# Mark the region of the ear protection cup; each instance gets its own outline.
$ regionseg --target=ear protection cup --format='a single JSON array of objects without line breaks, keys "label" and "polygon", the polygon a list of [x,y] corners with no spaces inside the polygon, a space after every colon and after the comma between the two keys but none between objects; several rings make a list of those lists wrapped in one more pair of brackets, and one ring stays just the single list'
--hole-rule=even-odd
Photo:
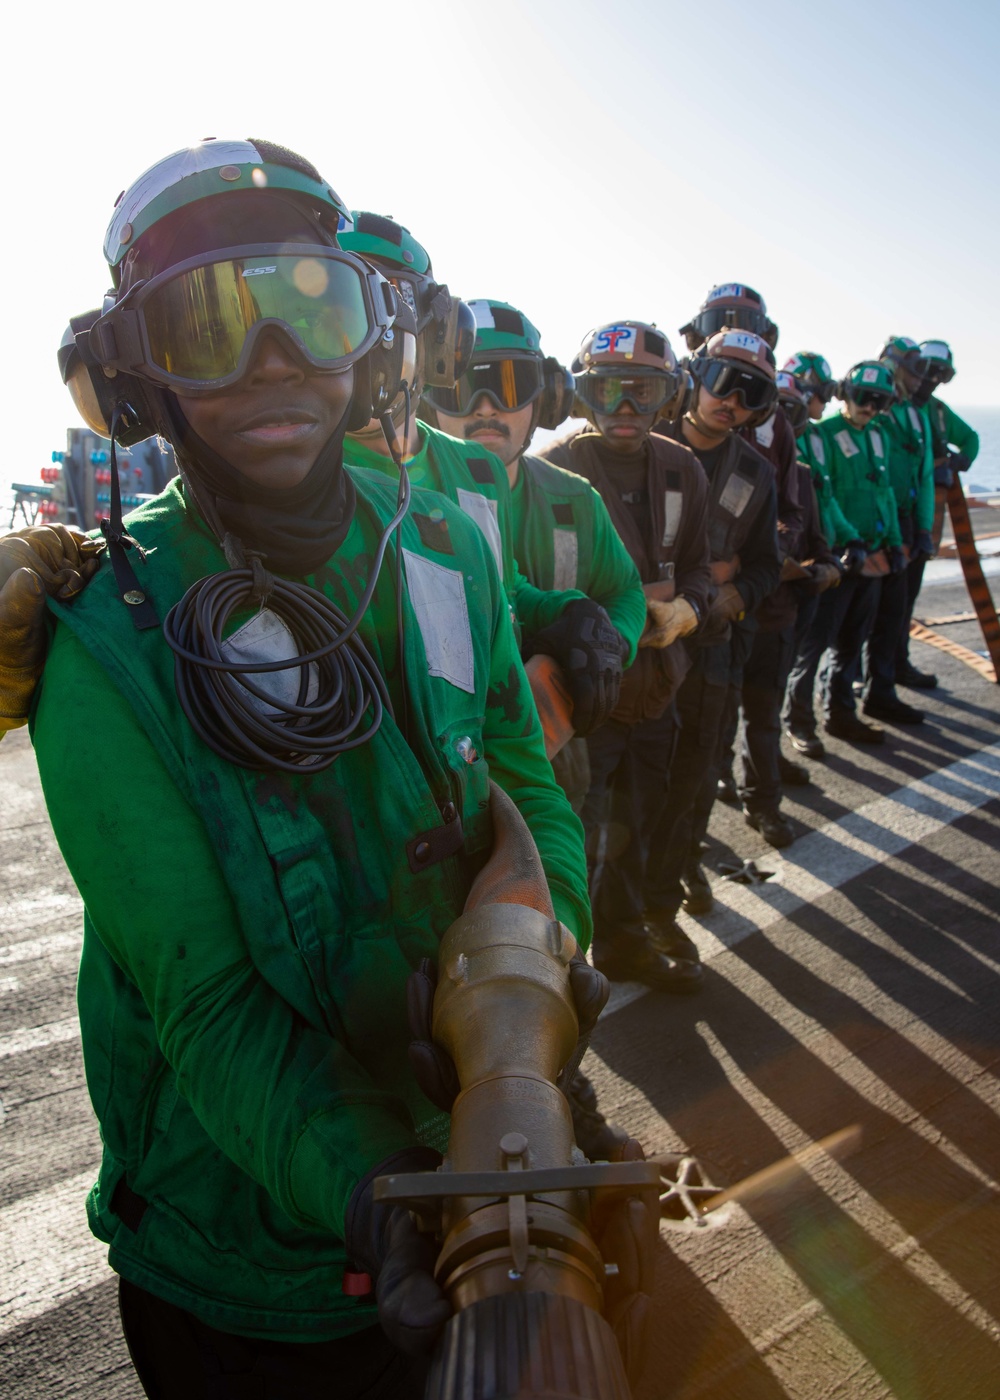
[{"label": "ear protection cup", "polygon": [[539,406],[536,426],[549,430],[557,429],[572,413],[575,395],[575,388],[572,374],[553,357],[545,357],[543,364],[543,390],[539,400]]},{"label": "ear protection cup", "polygon": [[415,316],[407,303],[397,293],[395,318],[392,328],[368,354],[355,365],[355,387],[347,423],[347,432],[360,431],[373,419],[381,417],[393,405],[405,382],[412,389],[415,380],[417,338]]},{"label": "ear protection cup", "polygon": [[110,439],[112,417],[119,412],[117,440],[122,447],[129,447],[159,433],[157,406],[150,387],[137,377],[119,372],[109,376],[93,353],[90,344],[90,329],[103,313],[98,308],[71,319],[57,354],[60,373],[83,420],[93,432]]}]

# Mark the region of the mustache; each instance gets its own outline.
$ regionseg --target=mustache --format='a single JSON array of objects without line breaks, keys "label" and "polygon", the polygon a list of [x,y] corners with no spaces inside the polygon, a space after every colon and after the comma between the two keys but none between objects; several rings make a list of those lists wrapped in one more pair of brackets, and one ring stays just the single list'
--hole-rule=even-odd
[{"label": "mustache", "polygon": [[499,417],[488,419],[478,419],[474,422],[466,425],[464,432],[466,440],[474,437],[478,432],[488,430],[499,434],[510,439],[510,428]]}]

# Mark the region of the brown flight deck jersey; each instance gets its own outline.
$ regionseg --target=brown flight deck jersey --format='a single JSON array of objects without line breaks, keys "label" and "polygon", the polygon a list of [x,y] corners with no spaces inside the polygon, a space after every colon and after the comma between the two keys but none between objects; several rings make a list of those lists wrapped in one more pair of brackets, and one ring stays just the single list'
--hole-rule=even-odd
[{"label": "brown flight deck jersey", "polygon": [[[657,435],[650,435],[637,453],[623,454],[612,451],[595,429],[588,428],[547,444],[538,455],[587,479],[600,494],[648,592],[663,599],[684,595],[703,619],[712,594],[707,527],[709,493],[707,479],[692,451]],[[640,648],[633,665],[625,672],[619,704],[611,717],[627,724],[659,717],[670,703],[691,663],[687,649],[678,641],[665,648]]]}]

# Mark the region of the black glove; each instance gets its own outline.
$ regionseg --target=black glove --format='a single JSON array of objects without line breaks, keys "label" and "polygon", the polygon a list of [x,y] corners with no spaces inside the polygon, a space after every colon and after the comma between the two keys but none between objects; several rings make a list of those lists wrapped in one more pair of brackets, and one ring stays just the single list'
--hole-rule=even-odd
[{"label": "black glove", "polygon": [[900,546],[887,546],[886,551],[890,573],[896,575],[902,572],[907,567],[907,560],[903,550]]},{"label": "black glove", "polygon": [[848,541],[841,556],[845,576],[850,577],[860,575],[867,559],[868,552],[863,541],[859,539]]},{"label": "black glove", "polygon": [[[647,1347],[652,1295],[655,1276],[655,1255],[659,1232],[658,1202],[655,1195],[650,1200],[637,1196],[604,1198],[599,1190],[595,1195],[590,1227],[606,1265],[617,1265],[617,1273],[606,1276],[604,1314],[615,1333],[630,1385],[635,1386],[642,1372]],[[643,1160],[641,1145],[631,1138],[620,1160]]]},{"label": "black glove", "polygon": [[932,533],[928,530],[918,530],[915,534],[910,554],[911,563],[922,558],[930,559],[935,553]]},{"label": "black glove", "polygon": [[433,1238],[419,1232],[406,1207],[393,1203],[377,1204],[373,1198],[373,1182],[380,1175],[433,1170],[441,1163],[440,1153],[418,1146],[398,1152],[369,1171],[351,1195],[345,1216],[345,1245],[352,1267],[374,1279],[380,1325],[393,1346],[410,1356],[429,1354],[453,1310],[433,1275],[437,1249]]},{"label": "black glove", "polygon": [[966,471],[971,465],[971,459],[968,454],[961,452],[950,452],[947,460],[947,464],[953,471],[960,472]]},{"label": "black glove", "polygon": [[[434,995],[437,983],[436,971],[429,959],[423,959],[417,970],[410,974],[407,984],[408,1018],[413,1039],[409,1047],[410,1065],[419,1087],[428,1099],[444,1112],[450,1112],[460,1086],[454,1063],[448,1053],[432,1040],[432,1019]],[[610,994],[610,985],[606,977],[588,964],[580,953],[569,964],[569,978],[578,1020],[580,1041],[584,1041],[594,1028]]]},{"label": "black glove", "polygon": [[951,466],[946,463],[942,463],[934,468],[934,484],[948,490],[954,484],[955,476]]},{"label": "black glove", "polygon": [[564,671],[573,706],[573,725],[577,735],[589,734],[606,721],[618,702],[627,643],[612,623],[605,609],[590,599],[578,599],[570,602],[555,621],[532,638],[526,649],[526,658],[538,653],[550,655]]}]

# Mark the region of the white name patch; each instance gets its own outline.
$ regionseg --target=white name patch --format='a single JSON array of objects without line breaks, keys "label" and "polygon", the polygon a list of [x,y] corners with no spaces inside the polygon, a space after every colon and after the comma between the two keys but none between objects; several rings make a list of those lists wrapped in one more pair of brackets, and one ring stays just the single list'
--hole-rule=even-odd
[{"label": "white name patch", "polygon": [[462,573],[404,549],[403,553],[410,598],[420,630],[427,659],[429,674],[446,680],[467,693],[474,693],[474,660],[468,609]]},{"label": "white name patch", "polygon": [[[220,650],[227,661],[240,664],[253,662],[266,663],[282,660],[293,660],[299,654],[291,631],[280,617],[269,609],[263,609],[222,643]],[[247,679],[259,690],[284,705],[297,704],[302,671],[298,666],[289,669],[248,675]],[[257,712],[265,716],[277,715],[280,711],[242,686],[246,692],[249,703]],[[313,662],[309,667],[306,703],[313,703],[318,693],[318,666]]]},{"label": "white name patch", "polygon": [[577,588],[578,560],[578,537],[575,529],[567,528],[553,528],[553,550],[554,560],[553,589],[558,590],[568,590]]},{"label": "white name patch", "polygon": [[833,437],[845,457],[850,458],[859,453],[859,448],[851,437],[848,431],[845,429],[837,432]]},{"label": "white name patch", "polygon": [[683,502],[683,496],[680,491],[670,490],[664,490],[664,529],[662,541],[662,547],[670,547],[675,543],[680,525]]},{"label": "white name patch", "polygon": [[494,556],[498,571],[503,576],[503,557],[502,546],[498,523],[497,502],[476,492],[460,488],[457,492],[459,503],[463,511],[477,524],[484,535]]},{"label": "white name patch", "polygon": [[719,504],[722,509],[737,518],[741,516],[750,500],[753,493],[753,484],[734,472],[728,481],[720,497]]}]

